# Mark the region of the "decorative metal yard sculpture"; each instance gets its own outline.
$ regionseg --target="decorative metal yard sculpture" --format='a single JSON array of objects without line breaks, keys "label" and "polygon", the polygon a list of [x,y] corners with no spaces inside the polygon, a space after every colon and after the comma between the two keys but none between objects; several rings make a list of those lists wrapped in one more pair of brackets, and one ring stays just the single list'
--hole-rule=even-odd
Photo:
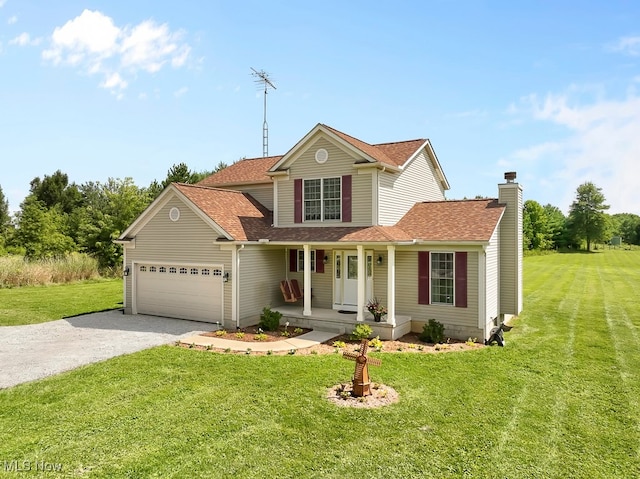
[{"label": "decorative metal yard sculpture", "polygon": [[368,364],[379,366],[381,365],[381,360],[376,358],[367,357],[368,339],[363,339],[359,351],[353,352],[346,351],[343,353],[343,357],[356,362],[355,371],[352,382],[352,395],[356,397],[361,397],[371,395],[371,391],[368,370]]}]

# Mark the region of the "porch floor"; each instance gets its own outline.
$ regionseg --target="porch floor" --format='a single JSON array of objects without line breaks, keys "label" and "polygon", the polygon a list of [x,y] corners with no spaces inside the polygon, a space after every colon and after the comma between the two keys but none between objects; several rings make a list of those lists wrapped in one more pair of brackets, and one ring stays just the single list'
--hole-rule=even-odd
[{"label": "porch floor", "polygon": [[308,316],[303,315],[303,309],[301,305],[282,305],[271,309],[281,312],[283,316],[281,323],[287,321],[293,326],[305,327],[320,331],[334,332],[338,334],[350,333],[354,329],[357,324],[368,324],[373,330],[373,336],[380,336],[381,339],[390,340],[394,340],[409,333],[411,329],[411,316],[396,316],[396,325],[394,326],[384,320],[380,322],[375,322],[371,314],[366,313],[363,322],[356,321],[356,314],[341,313],[337,310],[324,308],[312,308],[312,314]]}]

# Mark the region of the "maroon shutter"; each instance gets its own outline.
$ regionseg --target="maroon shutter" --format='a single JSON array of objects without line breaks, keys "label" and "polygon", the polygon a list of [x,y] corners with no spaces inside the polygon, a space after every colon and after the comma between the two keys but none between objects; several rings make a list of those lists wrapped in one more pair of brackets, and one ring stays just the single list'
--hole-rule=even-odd
[{"label": "maroon shutter", "polygon": [[297,261],[298,257],[298,253],[296,249],[290,249],[289,252],[289,271],[292,272],[297,272],[298,268]]},{"label": "maroon shutter", "polygon": [[352,222],[352,175],[343,175],[342,178],[342,222]]},{"label": "maroon shutter", "polygon": [[455,252],[455,306],[463,308],[467,308],[467,252]]},{"label": "maroon shutter", "polygon": [[294,179],[294,223],[302,223],[303,199],[302,200],[303,192],[303,186],[302,179]]},{"label": "maroon shutter", "polygon": [[428,251],[420,251],[418,254],[418,304],[430,304],[430,286],[429,282],[430,278],[430,255]]},{"label": "maroon shutter", "polygon": [[324,259],[325,251],[323,250],[317,249],[315,255],[315,272],[318,273],[324,273]]}]

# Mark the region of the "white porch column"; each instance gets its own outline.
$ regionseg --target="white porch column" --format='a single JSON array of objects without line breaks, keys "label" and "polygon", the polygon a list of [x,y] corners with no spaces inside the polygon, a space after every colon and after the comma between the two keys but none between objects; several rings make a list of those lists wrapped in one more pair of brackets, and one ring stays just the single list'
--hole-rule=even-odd
[{"label": "white porch column", "polygon": [[364,245],[357,245],[357,261],[358,265],[357,292],[357,312],[356,321],[364,321],[364,314],[366,291],[366,268],[364,250]]},{"label": "white porch column", "polygon": [[303,316],[309,316],[312,314],[311,303],[311,265],[310,244],[303,244],[304,258],[304,264],[303,297]]},{"label": "white porch column", "polygon": [[387,269],[388,274],[387,283],[387,322],[393,326],[396,326],[396,311],[395,304],[396,306],[395,285],[395,255],[396,249],[395,245],[388,245],[387,248],[388,252]]}]

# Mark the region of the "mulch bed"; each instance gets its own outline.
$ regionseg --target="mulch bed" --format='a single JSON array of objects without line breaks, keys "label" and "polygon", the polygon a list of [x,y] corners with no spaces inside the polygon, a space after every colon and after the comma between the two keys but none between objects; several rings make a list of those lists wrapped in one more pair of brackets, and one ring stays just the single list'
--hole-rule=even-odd
[{"label": "mulch bed", "polygon": [[352,396],[352,387],[351,383],[345,383],[336,385],[327,389],[327,399],[332,403],[338,406],[344,407],[361,408],[376,408],[386,406],[395,403],[399,401],[399,395],[392,387],[377,383],[371,383],[371,395],[360,397]]},{"label": "mulch bed", "polygon": [[[443,344],[426,343],[420,340],[418,333],[410,333],[400,338],[392,341],[382,340],[379,348],[370,347],[368,352],[400,352],[420,354],[433,354],[458,351],[463,351],[484,348],[483,344],[469,341],[449,340]],[[296,333],[294,328],[290,326],[285,330],[291,334],[287,337],[281,334],[286,328],[282,325],[278,331],[262,332],[267,336],[261,341],[257,341],[254,335],[259,334],[257,325],[239,330],[245,334],[237,338],[235,330],[223,333],[209,332],[200,334],[204,336],[210,336],[246,342],[247,350],[251,350],[251,343],[279,341],[292,338],[311,331],[310,329],[304,329]],[[354,351],[360,346],[360,341],[351,339],[349,335],[339,335],[325,342],[308,348],[295,350],[294,355],[339,354],[345,351]],[[196,349],[208,350],[216,352],[223,352],[227,354],[247,354],[247,351],[228,351],[223,349],[207,348],[195,346]],[[265,352],[251,351],[250,355],[281,355],[292,354],[291,351],[281,351]],[[194,348],[194,346],[182,344],[182,347]],[[337,343],[340,347],[333,346]]]},{"label": "mulch bed", "polygon": [[[222,339],[227,339],[252,343],[259,342],[272,342],[284,340],[296,337],[311,331],[311,329],[293,327],[281,325],[276,331],[263,331],[256,325],[237,330],[231,331],[221,330],[201,333],[200,336],[218,337]],[[264,336],[255,337],[260,333]]]}]

